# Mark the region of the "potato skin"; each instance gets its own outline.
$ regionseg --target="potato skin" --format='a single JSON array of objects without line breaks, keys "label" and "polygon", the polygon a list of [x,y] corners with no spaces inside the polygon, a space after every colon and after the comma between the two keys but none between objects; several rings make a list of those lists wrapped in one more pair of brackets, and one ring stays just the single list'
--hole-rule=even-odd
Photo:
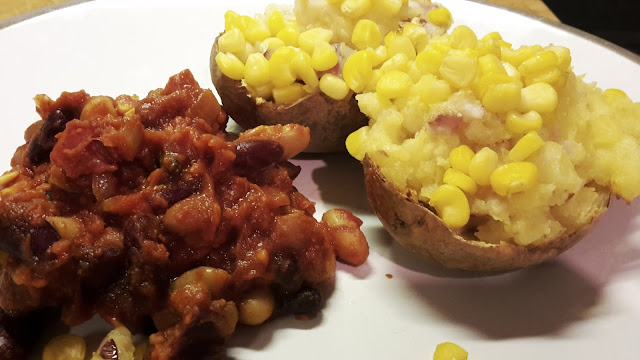
[{"label": "potato skin", "polygon": [[221,99],[223,107],[232,119],[246,129],[255,127],[259,125],[270,125],[296,123],[310,128],[311,134],[311,141],[305,152],[318,153],[346,151],[345,142],[347,136],[359,128],[368,124],[368,119],[359,109],[353,91],[344,100],[335,100],[320,92],[308,96],[295,103],[277,106],[272,102],[264,102],[258,105],[241,81],[234,80],[222,74],[215,61],[215,57],[218,52],[217,39],[216,37],[210,56],[210,69],[212,81]]},{"label": "potato skin", "polygon": [[577,231],[542,245],[534,246],[526,246],[509,243],[493,244],[464,238],[451,229],[434,213],[424,206],[401,193],[394,185],[387,181],[372,160],[367,155],[363,161],[367,196],[374,210],[386,229],[398,243],[413,252],[449,268],[479,271],[500,271],[517,269],[537,264],[553,258],[568,249],[585,236],[593,225],[608,207],[609,197],[603,197],[603,203],[593,205],[602,209],[583,227]]}]

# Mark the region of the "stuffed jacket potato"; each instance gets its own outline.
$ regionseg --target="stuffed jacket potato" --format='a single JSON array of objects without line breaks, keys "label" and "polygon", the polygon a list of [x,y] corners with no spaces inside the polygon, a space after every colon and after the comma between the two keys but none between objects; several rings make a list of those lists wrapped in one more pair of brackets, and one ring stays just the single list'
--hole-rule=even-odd
[{"label": "stuffed jacket potato", "polygon": [[354,157],[364,162],[368,197],[384,226],[399,243],[448,267],[475,270],[506,270],[532,265],[553,257],[573,245],[606,210],[611,193],[630,202],[640,193],[640,103],[633,103],[622,91],[615,89],[603,91],[572,73],[570,51],[560,46],[524,46],[516,49],[494,32],[480,39],[467,26],[459,26],[447,35],[433,37],[414,59],[385,68],[390,59],[380,67],[382,73],[372,90],[356,96],[361,110],[371,118],[370,124],[351,134],[347,140],[347,148]]},{"label": "stuffed jacket potato", "polygon": [[[407,45],[406,40],[425,43],[429,36],[443,33],[450,24],[452,18],[447,10],[426,0],[319,1],[297,0],[293,9],[270,6],[265,13],[254,18],[239,15],[232,11],[225,13],[225,32],[215,39],[210,58],[211,76],[225,109],[236,122],[246,128],[262,125],[297,123],[311,128],[311,142],[306,152],[326,152],[345,151],[344,143],[348,134],[367,124],[368,119],[358,108],[354,94],[365,90],[373,67],[398,52]],[[400,28],[405,35],[400,41],[383,39],[383,35]],[[364,61],[360,55],[348,60],[365,49],[371,56]],[[392,41],[393,45],[385,46],[381,44]]]}]

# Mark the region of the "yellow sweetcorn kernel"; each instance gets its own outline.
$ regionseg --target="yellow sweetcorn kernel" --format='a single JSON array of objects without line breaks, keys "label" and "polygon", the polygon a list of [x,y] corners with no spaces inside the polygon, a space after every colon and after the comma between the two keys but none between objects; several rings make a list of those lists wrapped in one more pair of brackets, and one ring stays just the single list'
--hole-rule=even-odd
[{"label": "yellow sweetcorn kernel", "polygon": [[536,131],[530,131],[520,139],[508,153],[508,159],[514,162],[523,161],[540,148],[544,145],[544,141],[539,135]]},{"label": "yellow sweetcorn kernel", "polygon": [[439,70],[440,76],[447,81],[454,87],[459,89],[467,87],[474,78],[477,70],[477,58],[471,54],[467,52],[459,50],[451,50],[443,60]]},{"label": "yellow sweetcorn kernel", "polygon": [[378,66],[387,60],[388,60],[388,50],[385,45],[381,45],[374,49],[376,50],[368,49],[367,50],[371,56],[369,57],[371,58],[373,67],[377,67]]},{"label": "yellow sweetcorn kernel", "polygon": [[481,40],[481,41],[496,40],[503,40],[502,36],[497,32],[490,32],[492,33],[487,33]]},{"label": "yellow sweetcorn kernel", "polygon": [[539,130],[542,126],[542,117],[538,112],[534,111],[530,111],[526,113],[522,114],[516,111],[511,111],[507,113],[505,121],[506,128],[511,132],[517,134],[525,134],[531,131],[535,131]]},{"label": "yellow sweetcorn kernel", "polygon": [[378,25],[374,22],[368,19],[360,19],[356,24],[353,31],[352,35],[351,40],[358,50],[363,50],[367,48],[376,48],[380,45],[382,40],[382,36]]},{"label": "yellow sweetcorn kernel", "polygon": [[276,36],[277,33],[286,27],[286,24],[283,16],[281,12],[279,11],[273,11],[268,17],[267,21],[267,25],[270,32],[272,36]]},{"label": "yellow sweetcorn kernel", "polygon": [[444,7],[431,10],[428,14],[428,18],[429,22],[441,27],[447,27],[451,25],[453,21],[452,16],[449,10]]},{"label": "yellow sweetcorn kernel", "polygon": [[403,72],[396,70],[383,74],[378,82],[376,88],[377,94],[387,99],[408,96],[411,88],[413,84],[409,75]]},{"label": "yellow sweetcorn kernel", "polygon": [[543,49],[540,45],[535,45],[533,46],[523,46],[515,50],[508,47],[501,47],[502,55],[502,59],[510,63],[517,68],[526,60],[532,57]]},{"label": "yellow sweetcorn kernel", "polygon": [[477,190],[477,186],[473,179],[461,171],[453,168],[448,168],[445,172],[443,176],[443,183],[455,186],[461,189],[466,193],[471,195],[475,194]]},{"label": "yellow sweetcorn kernel", "polygon": [[364,146],[367,140],[370,127],[364,126],[349,134],[345,142],[346,148],[350,155],[360,161],[363,160],[366,153],[366,146]]},{"label": "yellow sweetcorn kernel", "polygon": [[556,55],[558,59],[558,68],[563,71],[568,70],[571,64],[571,56],[570,51],[568,48],[560,46],[548,46],[544,48],[547,50],[553,51]]},{"label": "yellow sweetcorn kernel", "polygon": [[555,52],[548,50],[539,53],[535,55],[521,63],[518,67],[518,71],[524,76],[529,76],[548,71],[558,66],[558,57]]},{"label": "yellow sweetcorn kernel", "polygon": [[236,28],[231,29],[226,31],[218,38],[218,44],[219,52],[232,53],[237,55],[244,52],[246,42],[244,36],[240,30]]},{"label": "yellow sweetcorn kernel", "polygon": [[408,71],[410,66],[409,61],[405,53],[400,53],[391,57],[387,60],[380,66],[380,70],[384,73],[395,70],[399,70],[404,72]]},{"label": "yellow sweetcorn kernel", "polygon": [[276,34],[276,38],[282,40],[287,46],[298,47],[298,41],[299,33],[295,26],[287,26],[281,30]]},{"label": "yellow sweetcorn kernel", "polygon": [[333,33],[331,30],[322,28],[313,28],[299,34],[298,41],[298,47],[303,50],[309,54],[313,52],[316,43],[323,42],[329,43],[333,37]]},{"label": "yellow sweetcorn kernel", "polygon": [[445,224],[451,228],[459,228],[467,224],[470,217],[470,209],[468,199],[461,189],[455,186],[447,184],[443,184],[436,189],[429,200],[429,204],[436,209],[436,211]]},{"label": "yellow sweetcorn kernel", "polygon": [[428,47],[416,55],[415,62],[419,70],[424,74],[438,74],[441,65],[444,58],[444,55],[439,51],[433,48]]},{"label": "yellow sweetcorn kernel", "polygon": [[315,45],[313,52],[311,56],[311,66],[317,71],[325,71],[330,69],[334,67],[338,62],[338,55],[330,44],[326,42],[320,42]]},{"label": "yellow sweetcorn kernel", "polygon": [[462,25],[457,27],[451,32],[450,39],[452,48],[459,49],[475,48],[477,45],[477,37],[475,33],[467,26]]},{"label": "yellow sweetcorn kernel", "polygon": [[490,85],[505,84],[513,82],[521,83],[515,80],[506,74],[494,72],[492,73],[484,74],[474,79],[471,85],[471,89],[476,97],[476,98],[481,99],[484,97]]},{"label": "yellow sweetcorn kernel", "polygon": [[371,0],[345,0],[341,6],[341,10],[344,15],[350,18],[357,18],[361,17],[371,10]]},{"label": "yellow sweetcorn kernel", "polygon": [[343,78],[351,90],[358,93],[362,91],[371,79],[373,71],[372,63],[370,58],[370,54],[366,51],[358,51],[349,57],[346,61],[343,68]]},{"label": "yellow sweetcorn kernel", "polygon": [[407,73],[411,78],[414,83],[417,83],[423,75],[423,74],[418,68],[414,61],[410,62],[408,70],[406,71]]},{"label": "yellow sweetcorn kernel", "polygon": [[416,52],[422,51],[427,45],[429,43],[430,37],[426,30],[423,26],[414,23],[408,22],[410,23],[404,23],[401,34],[410,38]]},{"label": "yellow sweetcorn kernel", "polygon": [[392,38],[389,43],[387,47],[388,51],[388,56],[391,57],[397,54],[401,53],[405,54],[410,61],[415,60],[416,56],[416,52],[411,40],[408,36],[403,35],[399,35]]},{"label": "yellow sweetcorn kernel", "polygon": [[488,147],[484,147],[474,155],[470,162],[468,167],[469,175],[477,184],[482,186],[489,185],[490,181],[490,177],[494,170],[497,168],[499,159],[497,153]]},{"label": "yellow sweetcorn kernel", "polygon": [[519,81],[521,80],[521,75],[515,67],[511,64],[507,62],[503,61],[502,64],[507,73],[507,75],[514,79],[514,80]]},{"label": "yellow sweetcorn kernel", "polygon": [[267,84],[270,80],[269,69],[269,61],[260,53],[254,53],[249,55],[245,64],[244,78],[247,84],[257,87]]},{"label": "yellow sweetcorn kernel", "polygon": [[301,50],[297,49],[291,61],[291,68],[297,78],[302,80],[305,84],[312,89],[318,88],[318,83],[319,81],[316,73],[311,64],[311,58],[309,54]]},{"label": "yellow sweetcorn kernel", "polygon": [[308,94],[304,89],[304,85],[299,83],[294,83],[281,87],[277,87],[273,88],[273,97],[276,105],[293,103],[302,98]]},{"label": "yellow sweetcorn kernel", "polygon": [[259,53],[260,52],[264,54],[267,53],[272,53],[278,48],[286,46],[286,44],[281,39],[274,37],[270,37],[260,42],[256,47]]},{"label": "yellow sweetcorn kernel", "polygon": [[469,175],[469,166],[475,154],[473,150],[469,146],[465,145],[461,145],[453,149],[452,149],[449,155],[449,162],[452,168],[460,171],[465,174]]},{"label": "yellow sweetcorn kernel", "polygon": [[247,84],[247,88],[252,96],[256,98],[261,98],[266,99],[271,98],[273,89],[275,87],[270,83],[269,83],[259,86],[252,86]]},{"label": "yellow sweetcorn kernel", "polygon": [[546,83],[536,83],[525,87],[521,91],[521,100],[519,109],[523,112],[534,111],[541,113],[548,113],[554,111],[558,103],[558,98],[556,90],[550,85]]},{"label": "yellow sweetcorn kernel", "polygon": [[384,73],[381,69],[374,69],[370,80],[363,90],[364,93],[371,92],[376,92],[377,83],[381,78]]},{"label": "yellow sweetcorn kernel", "polygon": [[270,32],[266,25],[261,22],[254,19],[248,16],[242,16],[242,20],[245,24],[245,29],[241,29],[248,43],[254,44],[259,41],[261,41],[271,36]]},{"label": "yellow sweetcorn kernel", "polygon": [[383,14],[388,14],[390,17],[398,13],[402,7],[404,0],[373,0],[372,2],[374,9]]},{"label": "yellow sweetcorn kernel", "polygon": [[297,52],[296,49],[289,47],[282,47],[274,51],[269,60],[269,73],[271,81],[275,87],[284,87],[294,82],[298,78],[291,66],[292,61]]},{"label": "yellow sweetcorn kernel", "polygon": [[502,74],[507,75],[507,71],[501,61],[496,55],[492,54],[486,54],[478,58],[478,68],[481,74]]},{"label": "yellow sweetcorn kernel", "polygon": [[417,92],[420,96],[421,100],[426,104],[433,104],[446,101],[450,97],[452,93],[450,85],[445,81],[437,78],[431,74],[427,74],[422,76],[415,86]]},{"label": "yellow sweetcorn kernel", "polygon": [[610,102],[620,101],[621,100],[624,102],[628,103],[632,102],[631,100],[625,92],[619,89],[614,88],[610,88],[603,91],[603,95],[606,100]]},{"label": "yellow sweetcorn kernel", "polygon": [[498,113],[505,113],[517,109],[519,106],[521,101],[522,83],[513,81],[502,84],[495,84],[489,85],[482,99],[482,104],[488,111]]},{"label": "yellow sweetcorn kernel", "polygon": [[389,46],[391,42],[395,37],[399,36],[399,34],[393,31],[392,31],[388,33],[387,33],[384,38],[384,46],[389,47]]},{"label": "yellow sweetcorn kernel", "polygon": [[228,31],[234,28],[239,28],[241,25],[241,16],[235,12],[231,10],[227,10],[229,11],[226,11],[224,16],[225,20],[225,30]]},{"label": "yellow sweetcorn kernel", "polygon": [[341,100],[345,98],[349,92],[349,89],[345,82],[341,78],[337,76],[332,74],[326,73],[321,78],[319,82],[319,86],[320,90],[328,96],[336,100]]},{"label": "yellow sweetcorn kernel", "polygon": [[557,68],[553,68],[547,71],[535,74],[536,75],[526,76],[524,79],[525,86],[531,85],[537,83],[546,83],[550,85],[555,86],[561,83],[563,76],[562,72]]},{"label": "yellow sweetcorn kernel", "polygon": [[528,162],[512,162],[501,166],[494,171],[493,172],[490,177],[490,183],[493,190],[498,194],[502,196],[510,195],[528,190],[532,188],[536,184],[538,176],[538,170],[535,164]]},{"label": "yellow sweetcorn kernel", "polygon": [[222,73],[226,76],[234,80],[241,80],[244,76],[245,66],[235,55],[227,53],[221,53],[221,52],[216,55],[215,60]]},{"label": "yellow sweetcorn kernel", "polygon": [[487,40],[481,40],[477,42],[476,50],[480,56],[489,54],[493,54],[499,58],[501,58],[502,54],[501,48],[500,41],[496,39],[489,39]]},{"label": "yellow sweetcorn kernel", "polygon": [[450,342],[446,342],[438,345],[437,346],[433,356],[433,360],[468,360],[468,352],[464,349],[458,345]]}]

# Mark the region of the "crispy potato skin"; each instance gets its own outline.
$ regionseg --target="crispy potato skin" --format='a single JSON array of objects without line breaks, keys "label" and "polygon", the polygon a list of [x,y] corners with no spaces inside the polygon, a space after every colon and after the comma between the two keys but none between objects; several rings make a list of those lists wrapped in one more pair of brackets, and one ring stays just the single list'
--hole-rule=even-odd
[{"label": "crispy potato skin", "polygon": [[591,219],[589,223],[578,231],[542,245],[536,246],[526,246],[509,243],[493,244],[463,238],[450,228],[435,214],[426,207],[401,193],[394,185],[386,181],[379,169],[367,155],[364,160],[365,181],[368,198],[374,210],[386,229],[398,243],[415,253],[450,268],[478,271],[501,271],[517,269],[537,264],[553,258],[571,247],[586,235],[592,226],[604,212],[608,205],[608,197],[600,204],[602,211]]},{"label": "crispy potato skin", "polygon": [[224,109],[238,124],[247,129],[262,125],[269,125],[297,123],[311,129],[311,141],[305,152],[318,153],[346,151],[345,142],[347,136],[359,128],[368,124],[368,118],[360,112],[353,91],[345,99],[338,101],[331,98],[320,92],[308,96],[295,103],[277,106],[272,102],[264,102],[258,105],[241,81],[234,80],[222,74],[215,61],[215,57],[218,52],[217,41],[216,37],[210,56],[210,69],[212,81],[221,99]]}]

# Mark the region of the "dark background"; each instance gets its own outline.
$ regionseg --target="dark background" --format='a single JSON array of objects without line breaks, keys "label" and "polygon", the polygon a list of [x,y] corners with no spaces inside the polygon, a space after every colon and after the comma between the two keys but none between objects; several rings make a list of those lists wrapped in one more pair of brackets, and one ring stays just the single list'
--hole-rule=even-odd
[{"label": "dark background", "polygon": [[542,0],[562,22],[617,44],[640,55],[640,0]]}]

